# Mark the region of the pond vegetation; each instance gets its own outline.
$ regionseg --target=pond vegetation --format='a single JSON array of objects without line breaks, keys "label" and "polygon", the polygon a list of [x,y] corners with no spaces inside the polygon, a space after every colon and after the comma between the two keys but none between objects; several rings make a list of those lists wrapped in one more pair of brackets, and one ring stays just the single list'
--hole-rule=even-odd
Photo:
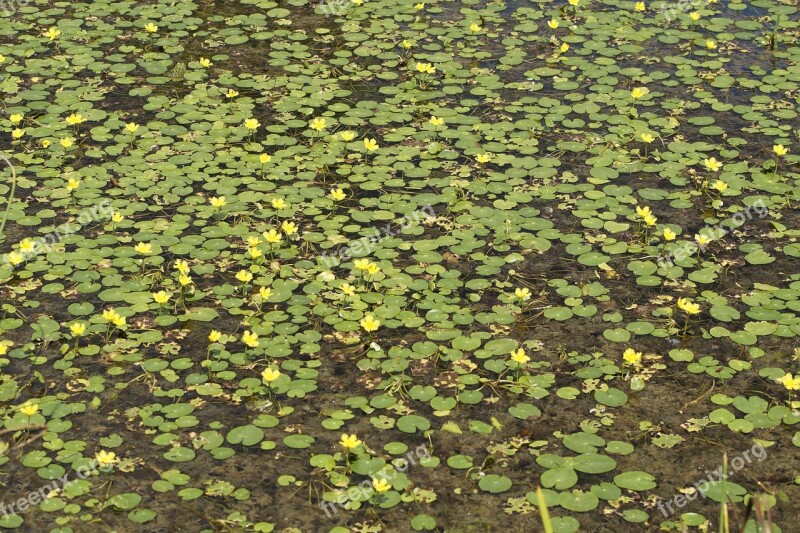
[{"label": "pond vegetation", "polygon": [[8,2],[0,19],[0,148],[7,163],[0,176],[0,528],[23,531],[355,531],[791,531],[800,507],[800,209],[800,17],[794,0],[658,2],[611,0],[498,1],[306,0],[28,2]]}]

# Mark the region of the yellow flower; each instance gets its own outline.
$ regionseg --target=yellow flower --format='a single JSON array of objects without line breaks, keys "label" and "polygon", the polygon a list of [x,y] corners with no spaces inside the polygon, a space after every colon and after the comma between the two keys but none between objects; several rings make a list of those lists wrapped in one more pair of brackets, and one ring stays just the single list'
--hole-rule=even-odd
[{"label": "yellow flower", "polygon": [[636,2],[634,7],[635,11],[640,12],[646,11],[645,10],[645,6],[644,2]]},{"label": "yellow flower", "polygon": [[263,254],[259,248],[255,247],[249,247],[247,251],[248,255],[252,258],[250,259],[256,259],[263,256]]},{"label": "yellow flower", "polygon": [[286,234],[287,236],[293,234],[297,232],[297,226],[295,223],[288,221],[284,221],[281,226],[281,227]]},{"label": "yellow flower", "polygon": [[341,292],[346,295],[349,296],[354,296],[355,294],[355,288],[354,286],[347,283],[344,283],[340,288]]},{"label": "yellow flower", "polygon": [[251,281],[253,278],[253,274],[250,272],[246,270],[240,270],[235,276],[237,280],[243,283],[247,283]]},{"label": "yellow flower", "polygon": [[119,316],[117,312],[112,308],[110,308],[103,311],[102,316],[106,321],[110,322],[114,322],[117,316],[118,317]]},{"label": "yellow flower", "polygon": [[167,303],[171,297],[171,294],[163,290],[162,290],[155,293],[151,293],[153,298],[156,303],[161,304]]},{"label": "yellow flower", "polygon": [[372,478],[372,485],[377,493],[382,493],[387,491],[392,488],[391,484],[384,479]]},{"label": "yellow flower", "polygon": [[20,406],[20,411],[25,415],[29,417],[37,413],[39,409],[38,405],[34,404],[30,402],[26,402]]},{"label": "yellow flower", "polygon": [[340,201],[346,198],[346,195],[342,188],[337,188],[330,191],[330,197],[335,201]]},{"label": "yellow flower", "polygon": [[569,4],[573,6],[578,6],[580,0],[568,0]]},{"label": "yellow flower", "polygon": [[689,300],[685,298],[679,298],[677,303],[677,307],[685,312],[691,315],[700,313],[700,308],[699,304],[693,303]]},{"label": "yellow flower", "polygon": [[636,209],[636,213],[643,219],[649,215],[651,216],[652,214],[650,209],[649,206],[643,206],[645,207],[637,206]]},{"label": "yellow flower", "polygon": [[623,354],[623,359],[626,364],[634,366],[638,366],[641,362],[642,358],[642,352],[637,352],[631,348],[627,348]]},{"label": "yellow flower", "polygon": [[363,443],[354,433],[353,435],[343,434],[340,440],[340,445],[347,450],[353,449],[357,447]]},{"label": "yellow flower", "polygon": [[212,207],[216,209],[220,209],[226,205],[226,200],[225,196],[222,196],[218,197],[213,197],[209,198],[209,201]]},{"label": "yellow flower", "polygon": [[368,259],[364,258],[360,259],[356,259],[354,262],[354,267],[360,270],[366,270],[371,262]]},{"label": "yellow flower", "polygon": [[675,239],[676,237],[676,233],[669,228],[665,228],[663,231],[663,238],[667,241],[671,241]]},{"label": "yellow flower", "polygon": [[245,330],[242,335],[242,342],[251,348],[255,348],[259,346],[258,334]]},{"label": "yellow flower", "polygon": [[278,243],[282,240],[282,236],[274,229],[270,229],[269,232],[264,232],[262,235],[267,243],[274,244]]},{"label": "yellow flower", "polygon": [[193,282],[191,278],[191,277],[186,274],[181,274],[178,278],[179,284],[184,287],[192,284]]},{"label": "yellow flower", "polygon": [[43,139],[41,142],[42,147],[46,149],[47,148],[53,143],[48,139]]},{"label": "yellow flower", "polygon": [[711,39],[707,39],[705,42],[705,46],[709,49],[713,49],[717,48],[717,42]]},{"label": "yellow flower", "polygon": [[22,255],[16,251],[12,251],[7,254],[7,258],[9,262],[12,266],[16,266],[22,263],[24,259]]},{"label": "yellow flower", "polygon": [[412,41],[406,40],[405,39],[401,42],[401,46],[406,49],[410,49],[413,45]]},{"label": "yellow flower", "polygon": [[198,61],[199,64],[204,68],[209,68],[213,64],[211,60],[207,58],[201,57]]},{"label": "yellow flower", "polygon": [[82,123],[86,120],[80,113],[77,113],[67,116],[65,120],[68,125],[77,125]]},{"label": "yellow flower", "polygon": [[113,325],[116,327],[120,327],[126,323],[126,318],[118,314],[116,314],[112,321]]},{"label": "yellow flower", "polygon": [[271,295],[271,288],[265,287],[260,287],[259,290],[259,295],[261,299],[265,301],[268,300]]},{"label": "yellow flower", "polygon": [[375,331],[380,327],[381,322],[372,315],[368,313],[368,315],[361,319],[360,324],[366,332],[370,332]]},{"label": "yellow flower", "polygon": [[73,323],[70,327],[70,332],[74,337],[78,337],[84,334],[86,330],[86,326],[85,323]]},{"label": "yellow flower", "polygon": [[701,17],[701,15],[697,12],[691,12],[689,15],[692,21],[696,21],[700,19]]},{"label": "yellow flower", "polygon": [[9,118],[9,119],[13,125],[17,125],[23,120],[24,116],[23,114],[11,114]]},{"label": "yellow flower", "polygon": [[374,139],[370,139],[366,138],[368,139],[364,139],[364,144],[365,148],[369,151],[374,151],[378,149],[378,144],[376,140]]},{"label": "yellow flower", "polygon": [[140,253],[140,254],[144,255],[152,253],[152,245],[148,243],[138,243],[134,248],[136,252]]},{"label": "yellow flower", "polygon": [[435,72],[435,67],[430,63],[418,62],[415,67],[418,72],[431,74]]},{"label": "yellow flower", "polygon": [[652,134],[646,133],[642,133],[641,136],[641,140],[646,143],[648,143],[648,144],[653,142],[655,138]]},{"label": "yellow flower", "polygon": [[516,297],[522,301],[528,300],[531,296],[531,291],[527,288],[516,288],[514,293]]},{"label": "yellow flower", "polygon": [[157,31],[158,30],[158,26],[151,22],[148,22],[144,27],[145,31],[149,33],[153,33]]},{"label": "yellow flower", "polygon": [[260,238],[257,236],[249,236],[246,241],[247,243],[250,247],[254,247],[258,246],[261,242]]},{"label": "yellow flower", "polygon": [[21,129],[19,128],[15,128],[12,132],[12,138],[14,139],[18,139],[24,136],[26,130]]},{"label": "yellow flower", "polygon": [[110,452],[102,450],[96,454],[95,458],[100,467],[104,467],[111,466],[120,461],[119,460],[114,452]]},{"label": "yellow flower", "polygon": [[74,143],[74,139],[71,137],[67,137],[59,140],[59,144],[64,148],[66,149],[71,147]]},{"label": "yellow flower", "polygon": [[566,43],[562,43],[559,49],[563,53],[567,52],[569,49],[569,45]]},{"label": "yellow flower", "polygon": [[721,180],[716,180],[712,185],[712,187],[716,190],[721,192],[725,191],[728,187],[727,183]]},{"label": "yellow flower", "polygon": [[472,23],[469,27],[470,31],[474,33],[481,31],[481,26],[477,23]]},{"label": "yellow flower", "polygon": [[33,251],[35,244],[30,238],[26,238],[21,241],[20,240],[19,247],[20,251],[27,253],[29,253]]},{"label": "yellow flower", "polygon": [[439,126],[444,124],[444,119],[435,116],[431,116],[430,121],[431,124],[435,126]]},{"label": "yellow flower", "polygon": [[72,192],[80,186],[80,180],[73,178],[69,178],[68,182],[66,187],[68,191]]},{"label": "yellow flower", "polygon": [[706,169],[713,171],[717,171],[724,165],[713,157],[710,158],[704,159],[703,163]]},{"label": "yellow flower", "polygon": [[631,91],[631,95],[634,100],[639,99],[645,96],[650,92],[648,88],[644,87],[636,87]]},{"label": "yellow flower", "polygon": [[349,131],[344,131],[340,132],[341,139],[347,142],[351,141],[356,137],[356,133],[348,130]]},{"label": "yellow flower", "polygon": [[794,377],[791,373],[787,373],[782,377],[777,379],[777,382],[782,383],[787,390],[800,390],[800,375]]},{"label": "yellow flower", "polygon": [[209,334],[208,336],[208,340],[213,343],[218,343],[222,336],[221,332],[220,332],[216,330],[212,330]]},{"label": "yellow flower", "polygon": [[367,265],[366,272],[370,275],[374,275],[380,272],[380,267],[376,264],[372,262],[371,262]]},{"label": "yellow flower", "polygon": [[125,130],[132,134],[136,133],[140,126],[134,123],[127,123],[125,126]]},{"label": "yellow flower", "polygon": [[271,204],[274,209],[282,209],[286,207],[286,203],[284,199],[282,198],[274,198],[271,200]]},{"label": "yellow flower", "polygon": [[5,355],[7,354],[8,350],[8,345],[6,344],[2,341],[0,341],[0,356]]},{"label": "yellow flower", "polygon": [[5,61],[6,57],[2,54],[0,54],[0,63],[3,63]]},{"label": "yellow flower", "polygon": [[643,217],[643,220],[646,226],[650,227],[655,225],[657,223],[657,219],[654,215],[650,214],[646,215],[648,216]]},{"label": "yellow flower", "polygon": [[327,122],[324,117],[317,117],[310,122],[309,127],[313,130],[318,132],[323,130],[326,126]]},{"label": "yellow flower", "polygon": [[485,164],[491,160],[491,155],[488,153],[482,153],[484,154],[479,154],[476,156],[476,160],[481,164]]},{"label": "yellow flower", "polygon": [[177,271],[183,274],[188,274],[190,270],[190,268],[188,264],[185,260],[179,259],[175,261],[175,265],[174,266]]},{"label": "yellow flower", "polygon": [[265,153],[261,154],[260,153],[259,159],[260,163],[265,164],[269,163],[271,161],[272,157],[269,155]]},{"label": "yellow flower", "polygon": [[703,234],[696,234],[694,238],[697,243],[701,246],[704,246],[710,242],[711,242],[711,240],[707,235]]},{"label": "yellow flower", "polygon": [[511,351],[511,359],[519,365],[523,365],[530,361],[530,357],[526,355],[524,348],[519,348],[519,349]]},{"label": "yellow flower", "polygon": [[419,3],[415,4],[415,9],[419,11],[423,10],[425,6],[425,4],[423,3]]},{"label": "yellow flower", "polygon": [[61,35],[61,31],[59,30],[55,27],[50,27],[47,31],[43,33],[43,36],[48,37],[50,41],[54,41],[57,37]]},{"label": "yellow flower", "polygon": [[225,96],[228,98],[233,98],[239,95],[239,92],[231,88],[229,88]]},{"label": "yellow flower", "polygon": [[244,121],[244,127],[248,129],[249,131],[254,132],[260,125],[260,123],[257,119],[253,118],[249,118]]},{"label": "yellow flower", "polygon": [[557,19],[553,18],[547,22],[548,26],[552,29],[557,29],[559,26],[559,22]]},{"label": "yellow flower", "polygon": [[279,378],[281,374],[279,370],[271,368],[266,368],[261,374],[263,381],[270,383],[274,381]]},{"label": "yellow flower", "polygon": [[790,150],[786,147],[781,145],[773,145],[772,149],[774,153],[778,156],[782,156],[786,155],[789,151]]}]

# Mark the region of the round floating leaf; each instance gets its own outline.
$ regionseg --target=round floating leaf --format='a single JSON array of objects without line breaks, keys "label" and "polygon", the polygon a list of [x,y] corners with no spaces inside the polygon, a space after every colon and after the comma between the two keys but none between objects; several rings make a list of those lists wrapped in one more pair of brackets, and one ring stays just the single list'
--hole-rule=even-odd
[{"label": "round floating leaf", "polygon": [[650,490],[656,487],[655,478],[650,474],[640,471],[630,471],[619,474],[614,477],[614,484],[623,489],[634,491],[643,491]]},{"label": "round floating leaf", "polygon": [[583,492],[579,490],[574,490],[570,492],[562,493],[559,498],[559,505],[565,509],[574,512],[586,512],[595,509],[599,504],[599,498],[590,492]]},{"label": "round floating leaf", "polygon": [[623,391],[615,388],[610,388],[604,391],[600,390],[595,391],[594,397],[597,402],[610,407],[619,407],[624,405],[627,403],[628,397]]},{"label": "round floating leaf", "polygon": [[512,485],[512,481],[507,477],[494,474],[488,474],[481,478],[478,484],[481,490],[491,493],[500,493],[508,491]]},{"label": "round floating leaf", "polygon": [[264,431],[254,425],[238,426],[227,433],[226,440],[231,444],[240,444],[246,446],[252,446],[262,441],[264,437]]},{"label": "round floating leaf", "polygon": [[411,521],[412,528],[416,531],[430,531],[436,529],[436,520],[429,515],[425,514],[417,514]]},{"label": "round floating leaf", "polygon": [[196,455],[193,449],[183,447],[175,447],[164,453],[163,457],[168,460],[174,462],[186,462],[190,461],[194,459]]},{"label": "round floating leaf", "polygon": [[284,438],[283,441],[286,446],[290,448],[299,449],[305,449],[310,447],[312,443],[316,440],[309,435],[297,434],[293,434],[295,435],[290,435]]},{"label": "round floating leaf", "polygon": [[142,497],[135,493],[124,493],[113,496],[108,502],[108,504],[117,510],[124,511],[132,509],[138,505],[141,501]]},{"label": "round floating leaf", "polygon": [[704,495],[708,498],[716,502],[721,503],[725,502],[734,503],[742,502],[748,491],[740,485],[728,480],[723,481],[715,481],[701,486]]}]

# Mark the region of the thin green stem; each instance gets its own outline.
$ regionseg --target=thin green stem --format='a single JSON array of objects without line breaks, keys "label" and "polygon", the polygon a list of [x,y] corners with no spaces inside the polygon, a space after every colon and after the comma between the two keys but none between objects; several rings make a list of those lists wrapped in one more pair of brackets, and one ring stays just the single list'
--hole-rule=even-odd
[{"label": "thin green stem", "polygon": [[5,212],[1,222],[0,220],[0,241],[4,240],[4,229],[10,210],[11,205],[14,199],[16,186],[17,183],[15,167],[4,155],[0,155],[0,157],[8,166],[11,170],[12,174],[12,183],[10,193],[7,199]]}]

